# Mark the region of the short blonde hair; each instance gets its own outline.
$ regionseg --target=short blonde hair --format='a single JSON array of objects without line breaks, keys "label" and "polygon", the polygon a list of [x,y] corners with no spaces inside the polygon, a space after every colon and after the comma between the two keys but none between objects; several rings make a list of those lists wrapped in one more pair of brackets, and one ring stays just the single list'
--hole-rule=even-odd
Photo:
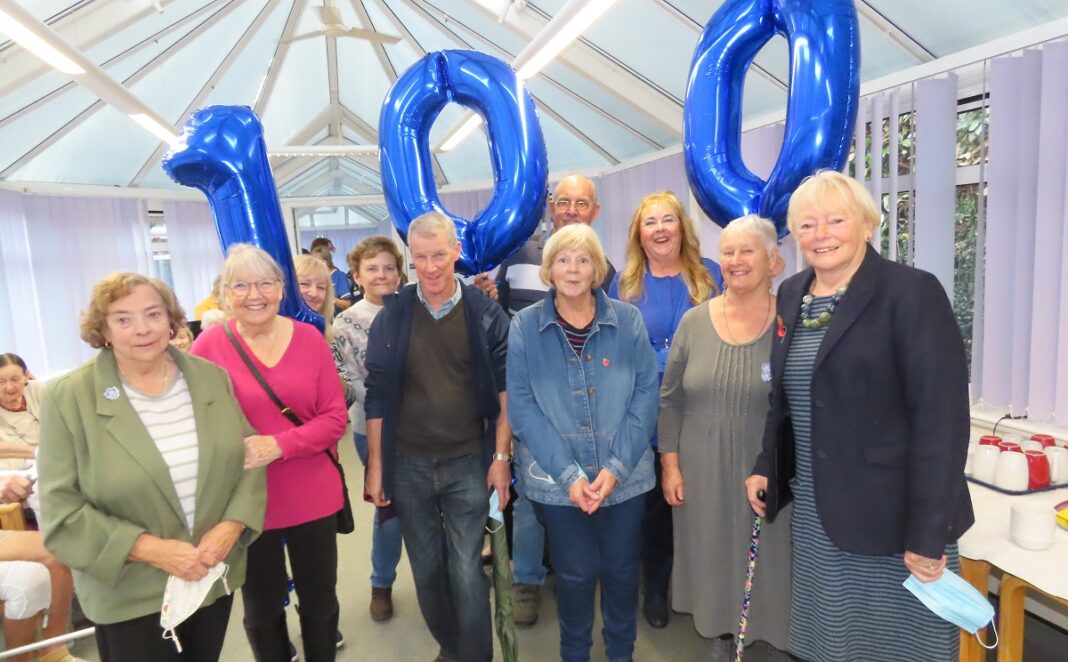
[{"label": "short blonde hair", "polygon": [[767,219],[755,214],[751,214],[733,220],[722,231],[720,237],[720,243],[730,236],[738,234],[747,234],[761,240],[764,245],[767,256],[770,258],[777,247],[777,232],[773,223]]},{"label": "short blonde hair", "polygon": [[788,207],[787,220],[789,230],[797,235],[798,214],[807,207],[823,209],[830,205],[839,205],[863,223],[869,232],[873,232],[881,223],[881,212],[865,187],[857,180],[832,170],[821,170],[803,180],[791,196]]},{"label": "short blonde hair", "polygon": [[117,301],[131,294],[136,287],[146,285],[152,287],[161,297],[169,322],[172,338],[176,335],[186,322],[185,312],[180,306],[174,293],[168,285],[162,281],[132,272],[124,271],[111,274],[93,285],[89,306],[82,312],[80,326],[80,337],[92,347],[98,349],[104,347],[108,344],[106,337],[108,308]]},{"label": "short blonde hair", "polygon": [[333,342],[333,330],[331,322],[334,315],[334,307],[335,293],[328,266],[321,259],[313,255],[301,255],[295,257],[295,270],[298,280],[304,276],[314,276],[319,278],[327,285],[324,300],[317,312],[324,318],[325,327],[325,335],[328,342]]},{"label": "short blonde hair", "polygon": [[408,229],[409,236],[414,233],[423,236],[434,236],[444,239],[451,248],[458,242],[456,226],[453,220],[443,213],[436,211],[430,211],[418,217],[411,222]]},{"label": "short blonde hair", "polygon": [[596,233],[592,228],[584,224],[571,224],[563,227],[553,232],[544,248],[542,262],[539,273],[541,279],[546,286],[555,287],[551,280],[551,266],[560,252],[567,250],[585,251],[593,261],[594,267],[594,275],[592,287],[597,288],[602,285],[607,274],[607,260]]}]

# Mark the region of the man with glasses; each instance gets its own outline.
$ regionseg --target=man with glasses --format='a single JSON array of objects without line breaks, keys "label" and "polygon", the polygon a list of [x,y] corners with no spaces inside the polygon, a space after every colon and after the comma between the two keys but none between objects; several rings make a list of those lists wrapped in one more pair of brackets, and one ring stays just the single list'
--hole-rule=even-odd
[{"label": "man with glasses", "polygon": [[461,253],[454,222],[442,213],[429,212],[411,222],[407,240],[419,282],[384,298],[384,307],[373,322],[368,339],[365,406],[368,455],[365,489],[377,507],[395,504],[423,618],[440,647],[439,661],[484,662],[493,657],[489,586],[480,558],[492,489],[503,509],[509,500],[511,434],[506,415],[505,374],[508,327],[507,315],[478,289],[461,283],[455,276],[455,262]]},{"label": "man with glasses", "polygon": [[[514,571],[513,616],[518,625],[534,625],[538,619],[541,600],[541,587],[544,583],[547,571],[543,563],[545,533],[541,523],[536,519],[529,501],[519,493],[513,507],[513,550]],[[510,316],[544,298],[547,287],[541,280],[539,274],[544,247],[549,237],[543,234],[535,234],[524,246],[501,265],[495,282],[484,273],[476,277],[475,284],[488,295],[497,299]],[[594,183],[583,175],[569,175],[558,183],[548,205],[554,231],[566,225],[581,223],[590,225],[597,219],[600,209]],[[609,261],[607,274],[602,287],[606,292],[615,275],[615,269]]]}]

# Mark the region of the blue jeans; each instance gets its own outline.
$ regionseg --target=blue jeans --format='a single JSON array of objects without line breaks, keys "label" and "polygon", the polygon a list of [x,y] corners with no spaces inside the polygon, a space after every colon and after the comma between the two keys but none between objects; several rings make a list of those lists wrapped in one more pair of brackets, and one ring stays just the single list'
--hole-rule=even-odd
[{"label": "blue jeans", "polygon": [[517,490],[517,496],[513,506],[513,544],[514,580],[515,584],[543,585],[547,572],[543,564],[545,537],[545,530],[535,515],[531,502]]},{"label": "blue jeans", "polygon": [[[372,572],[370,577],[372,587],[379,588],[388,588],[392,586],[396,578],[396,569],[400,559],[402,550],[402,540],[400,524],[398,518],[394,517],[380,523],[377,511],[373,523],[372,548],[371,552]],[[356,450],[362,463],[366,466],[368,455],[366,434],[354,433],[354,439]]]},{"label": "blue jeans", "polygon": [[443,655],[466,662],[479,662],[492,659],[493,651],[489,591],[490,583],[482,568],[481,557],[489,505],[485,466],[477,453],[447,460],[435,461],[400,455],[396,459],[393,498],[413,574],[420,610]]},{"label": "blue jeans", "polygon": [[552,506],[535,503],[535,508],[547,531],[552,563],[557,575],[557,598],[560,629],[560,658],[566,662],[585,662],[590,659],[596,587],[600,580],[604,643],[609,660],[631,660],[636,637],[639,584],[640,544],[645,497],[640,495],[613,506],[601,507],[591,516],[572,506]]}]

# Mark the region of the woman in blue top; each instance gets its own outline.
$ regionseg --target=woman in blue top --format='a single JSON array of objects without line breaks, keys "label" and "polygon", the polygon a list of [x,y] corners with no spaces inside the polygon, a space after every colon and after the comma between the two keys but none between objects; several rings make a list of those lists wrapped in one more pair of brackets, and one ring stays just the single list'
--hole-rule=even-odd
[{"label": "woman in blue top", "polygon": [[654,486],[652,450],[648,441],[654,430],[658,406],[657,363],[639,312],[634,306],[610,299],[599,289],[608,267],[594,230],[584,225],[571,225],[554,232],[545,247],[539,276],[551,288],[543,300],[519,312],[512,320],[508,341],[507,372],[508,413],[515,439],[516,467],[520,490],[531,502],[548,535],[551,557],[557,576],[558,613],[561,633],[560,658],[568,662],[590,660],[596,586],[601,581],[603,634],[609,660],[630,660],[636,636],[640,531],[646,493]]},{"label": "woman in blue top", "polygon": [[[687,311],[722,291],[722,278],[719,264],[701,257],[698,234],[676,195],[669,191],[647,195],[638,205],[629,227],[625,268],[616,276],[609,289],[609,296],[634,304],[640,311],[658,359],[659,372],[662,379],[672,339],[683,316]],[[664,499],[661,484],[662,472],[658,456],[654,463],[656,488],[648,493],[642,536],[641,560],[643,569],[645,598],[643,610],[646,619],[653,628],[662,628],[668,623],[669,615],[667,596],[673,564],[673,533],[671,508]],[[656,448],[655,435],[650,442]]]}]

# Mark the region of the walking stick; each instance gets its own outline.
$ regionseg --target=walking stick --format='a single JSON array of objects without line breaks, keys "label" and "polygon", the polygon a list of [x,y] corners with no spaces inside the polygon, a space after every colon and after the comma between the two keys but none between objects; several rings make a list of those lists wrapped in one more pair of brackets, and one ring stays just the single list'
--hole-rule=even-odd
[{"label": "walking stick", "polygon": [[[744,642],[748,627],[748,619],[751,601],[753,582],[757,558],[761,527],[763,522],[763,517],[754,514],[752,528],[751,541],[748,556],[748,560],[737,638],[735,662],[742,662],[744,650]],[[763,494],[758,494],[758,497],[763,497]]]}]

